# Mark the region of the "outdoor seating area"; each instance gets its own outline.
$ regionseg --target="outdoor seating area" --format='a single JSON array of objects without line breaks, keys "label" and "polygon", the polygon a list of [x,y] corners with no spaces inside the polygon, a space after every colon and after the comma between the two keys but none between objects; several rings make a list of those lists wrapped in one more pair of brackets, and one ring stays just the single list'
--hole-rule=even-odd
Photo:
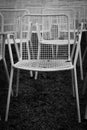
[{"label": "outdoor seating area", "polygon": [[[26,2],[20,1],[15,2],[16,4],[14,8],[10,8],[9,6],[14,5],[13,3],[8,3],[8,8],[0,8],[0,74],[1,72],[0,79],[1,84],[0,93],[0,127],[5,129],[5,128],[13,130],[19,129],[42,130],[57,130],[66,129],[72,130],[74,129],[85,130],[87,123],[87,59],[87,22],[87,2],[84,0],[84,3],[78,1],[74,2],[66,2],[69,1],[58,2],[57,0],[53,1],[48,0],[42,1],[38,4],[33,2],[25,1]],[[1,2],[1,5],[5,6],[5,3]]]}]

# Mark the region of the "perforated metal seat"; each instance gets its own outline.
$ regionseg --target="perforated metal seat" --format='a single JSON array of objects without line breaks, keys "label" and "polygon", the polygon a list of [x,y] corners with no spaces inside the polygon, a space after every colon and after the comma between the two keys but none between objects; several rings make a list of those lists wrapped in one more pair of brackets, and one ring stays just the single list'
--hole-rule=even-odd
[{"label": "perforated metal seat", "polygon": [[20,61],[13,65],[14,68],[17,68],[26,70],[39,71],[43,71],[47,72],[52,71],[64,70],[68,70],[73,68],[72,62],[64,60],[38,60],[40,61],[36,60],[32,60],[28,61],[26,60],[22,60],[24,61]]}]

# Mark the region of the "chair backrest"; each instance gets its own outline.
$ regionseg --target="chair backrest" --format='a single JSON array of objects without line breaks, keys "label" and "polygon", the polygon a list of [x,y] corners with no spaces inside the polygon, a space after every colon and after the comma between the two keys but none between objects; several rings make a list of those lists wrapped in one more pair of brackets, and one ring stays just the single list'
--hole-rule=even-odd
[{"label": "chair backrest", "polygon": [[0,11],[2,14],[4,18],[3,25],[3,32],[7,33],[11,33],[15,32],[16,33],[16,37],[18,37],[19,39],[20,33],[20,18],[21,18],[23,14],[28,13],[28,10],[24,9],[0,9]]},{"label": "chair backrest", "polygon": [[[53,11],[52,9],[51,12],[44,12],[41,17],[42,17],[42,26],[41,28],[39,24],[37,24],[38,42],[39,40],[38,44],[39,42],[40,44],[41,40],[49,41],[49,45],[48,43],[47,45],[45,41],[45,45],[43,41],[44,46],[43,44],[42,47],[42,49],[45,51],[43,51],[45,59],[46,57],[49,58],[49,56],[50,56],[51,59],[52,54],[47,54],[46,51],[46,49],[48,53],[49,51],[48,52],[47,48],[50,48],[51,45],[56,46],[51,49],[55,50],[54,51],[55,54],[56,52],[56,48],[54,48],[57,47],[58,48],[57,53],[58,51],[56,58],[70,60],[70,34],[69,30],[70,32],[69,16],[68,17],[67,13],[63,12],[59,12],[56,10]],[[53,42],[56,40],[57,40],[57,42]],[[52,53],[51,51],[50,53]],[[43,55],[42,53],[41,55]],[[47,55],[48,55],[49,55],[48,57]]]},{"label": "chair backrest", "polygon": [[84,21],[85,16],[84,11],[84,7],[82,5],[78,6],[80,5],[76,6],[75,5],[71,7],[74,11],[76,24],[76,28],[78,29],[78,23],[80,23]]},{"label": "chair backrest", "polygon": [[[19,60],[30,60],[31,58],[31,51],[30,47],[31,37],[31,32],[33,27],[36,27],[36,29],[37,32],[34,33],[37,33],[38,37],[38,46],[40,41],[39,38],[39,33],[42,38],[43,36],[43,40],[47,40],[51,42],[50,43],[49,45],[42,45],[41,50],[42,55],[41,58],[52,59],[60,59],[71,60],[69,59],[70,57],[70,43],[69,39],[70,41],[69,24],[69,16],[63,12],[58,12],[56,15],[54,11],[53,13],[54,14],[45,13],[47,14],[34,14],[36,15],[32,14],[27,14],[23,16],[21,20],[22,20],[21,23],[21,30],[20,53]],[[58,27],[60,31],[62,30],[61,34],[63,31],[66,35],[67,36],[62,39],[59,37],[58,38],[60,39],[58,39],[55,37],[50,39],[45,37],[44,34],[47,33],[48,29],[47,25],[48,27],[50,23],[50,22],[47,21],[49,20],[50,18],[54,26],[55,20],[57,20],[56,24],[58,24]],[[11,61],[13,65],[14,63],[12,56],[11,46],[9,42],[10,42],[9,40],[10,36],[8,36],[8,43],[11,57]],[[65,40],[61,45],[59,42],[59,45],[56,41],[56,45],[53,41],[55,41],[56,40],[60,40],[58,41],[62,40],[61,41]],[[37,42],[37,38],[35,35],[34,39],[35,43]],[[37,29],[37,24],[38,26],[39,32]],[[55,30],[54,33],[56,33]],[[35,17],[35,22],[34,20]],[[64,22],[64,26],[63,24]],[[50,45],[51,43],[51,47]],[[57,49],[58,47],[58,51]],[[33,26],[34,25],[36,26]]]},{"label": "chair backrest", "polygon": [[62,9],[66,8],[64,9],[71,9],[74,15],[75,29],[78,29],[78,24],[82,22],[84,22],[85,16],[84,11],[84,7],[81,5],[75,5],[71,4],[73,5],[66,6]]},{"label": "chair backrest", "polygon": [[[69,24],[70,28],[70,39],[74,39],[74,33],[75,29],[74,31],[75,27],[75,19],[74,10],[71,8],[64,6],[66,7],[61,7],[61,6],[57,8],[46,8],[43,10],[43,14],[46,13],[44,14],[48,13],[53,14],[53,13],[58,14],[58,12],[60,12],[68,15],[69,16],[69,20],[70,26]],[[53,27],[56,27],[52,30],[54,31],[55,30],[55,37],[58,33],[57,28],[59,28],[55,25],[57,25],[56,21],[58,20],[56,20],[54,24],[55,26]],[[63,25],[64,27],[64,22]],[[55,19],[56,19],[56,18],[55,17]],[[61,24],[62,24],[62,23],[61,22]],[[59,30],[59,32],[60,32],[60,31]],[[60,35],[61,35],[61,34],[60,33]]]}]

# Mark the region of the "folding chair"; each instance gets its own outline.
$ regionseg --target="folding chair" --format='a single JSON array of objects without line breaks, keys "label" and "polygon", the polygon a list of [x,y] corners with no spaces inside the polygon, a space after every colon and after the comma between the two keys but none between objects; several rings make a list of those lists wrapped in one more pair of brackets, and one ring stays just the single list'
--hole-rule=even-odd
[{"label": "folding chair", "polygon": [[[74,77],[74,84],[75,82],[74,90],[76,97],[77,108],[78,118],[78,122],[81,122],[80,108],[79,101],[78,87],[77,80],[76,65],[79,52],[81,39],[81,31],[78,33],[76,35],[75,41],[71,56],[70,57],[69,33],[68,34],[67,39],[63,42],[61,42],[59,39],[59,43],[58,45],[58,40],[46,40],[42,39],[43,32],[42,35],[39,28],[39,24],[36,24],[37,28],[38,38],[39,45],[37,59],[33,59],[32,60],[30,51],[29,47],[29,43],[30,44],[27,38],[26,37],[26,41],[23,41],[23,39],[21,39],[20,50],[20,57],[18,57],[18,61],[15,63],[13,59],[12,50],[11,45],[9,41],[10,37],[12,34],[8,34],[7,39],[8,41],[9,55],[10,53],[11,67],[10,81],[9,83],[8,94],[6,110],[5,121],[9,120],[8,119],[9,108],[11,95],[12,88],[12,84],[14,72],[14,69],[29,71],[37,71],[44,72],[61,71],[69,70],[73,71]],[[58,46],[58,50],[57,55],[54,54],[55,57],[52,56],[52,51],[49,46],[52,45]],[[66,29],[69,29],[67,22],[68,20],[68,16],[64,14],[59,14],[61,15],[57,15],[57,17],[65,17],[65,18],[61,20],[65,20],[67,27]],[[43,16],[44,17],[52,17],[54,16],[46,15],[40,15],[40,17],[44,20]],[[43,45],[48,45],[44,47]],[[17,48],[16,49],[16,51],[18,51]],[[46,22],[45,25],[46,27]],[[28,14],[27,16],[29,16]],[[68,45],[67,43],[68,41]],[[16,47],[16,43],[15,46]],[[62,43],[62,47],[61,46]],[[13,37],[14,39],[14,36]],[[45,50],[46,49],[48,50]]]},{"label": "folding chair", "polygon": [[2,60],[4,64],[5,69],[8,82],[9,84],[9,74],[6,62],[5,55],[5,41],[6,35],[3,31],[3,24],[4,18],[2,14],[0,12],[0,30],[1,28],[0,33],[0,62]]}]

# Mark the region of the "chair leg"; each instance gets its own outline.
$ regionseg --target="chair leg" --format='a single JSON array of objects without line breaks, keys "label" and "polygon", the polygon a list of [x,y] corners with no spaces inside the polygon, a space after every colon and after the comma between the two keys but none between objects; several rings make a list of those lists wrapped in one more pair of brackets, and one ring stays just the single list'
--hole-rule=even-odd
[{"label": "chair leg", "polygon": [[18,68],[17,73],[17,83],[16,92],[16,96],[18,96],[19,83],[19,79],[20,71]]},{"label": "chair leg", "polygon": [[33,73],[34,72],[30,71],[30,77],[33,77]]},{"label": "chair leg", "polygon": [[5,58],[3,58],[4,65],[5,69],[8,82],[9,84],[9,74],[6,62]]},{"label": "chair leg", "polygon": [[83,79],[83,67],[82,62],[81,51],[81,47],[79,53],[80,66],[81,79],[82,81]]},{"label": "chair leg", "polygon": [[86,105],[85,115],[85,119],[87,119],[87,107]]},{"label": "chair leg", "polygon": [[9,120],[8,119],[9,107],[10,103],[10,99],[12,90],[12,86],[13,76],[14,68],[11,68],[10,80],[9,85],[8,92],[7,103],[6,110],[5,121]]},{"label": "chair leg", "polygon": [[[37,59],[41,58],[40,57],[40,42],[38,46],[38,50]],[[35,70],[35,75],[34,79],[36,80],[38,76],[38,72],[36,71]]]},{"label": "chair leg", "polygon": [[75,83],[74,80],[75,82],[74,76],[74,72],[75,71],[71,70],[72,80],[72,85],[73,97],[75,97]]},{"label": "chair leg", "polygon": [[87,46],[84,52],[83,57],[82,59],[84,63],[84,61],[87,51]]},{"label": "chair leg", "polygon": [[76,66],[74,69],[75,82],[75,88],[76,98],[77,108],[78,118],[78,122],[81,123],[81,117],[80,110],[79,97],[78,90],[77,77]]},{"label": "chair leg", "polygon": [[35,75],[35,81],[37,79],[38,73],[36,70]]},{"label": "chair leg", "polygon": [[[5,69],[8,82],[9,84],[9,74],[6,62],[5,58],[3,58],[4,65]],[[13,90],[12,92],[12,97],[13,95]]]},{"label": "chair leg", "polygon": [[87,87],[87,74],[86,72],[85,81],[84,82],[82,94],[84,95],[85,93],[85,91]]}]

